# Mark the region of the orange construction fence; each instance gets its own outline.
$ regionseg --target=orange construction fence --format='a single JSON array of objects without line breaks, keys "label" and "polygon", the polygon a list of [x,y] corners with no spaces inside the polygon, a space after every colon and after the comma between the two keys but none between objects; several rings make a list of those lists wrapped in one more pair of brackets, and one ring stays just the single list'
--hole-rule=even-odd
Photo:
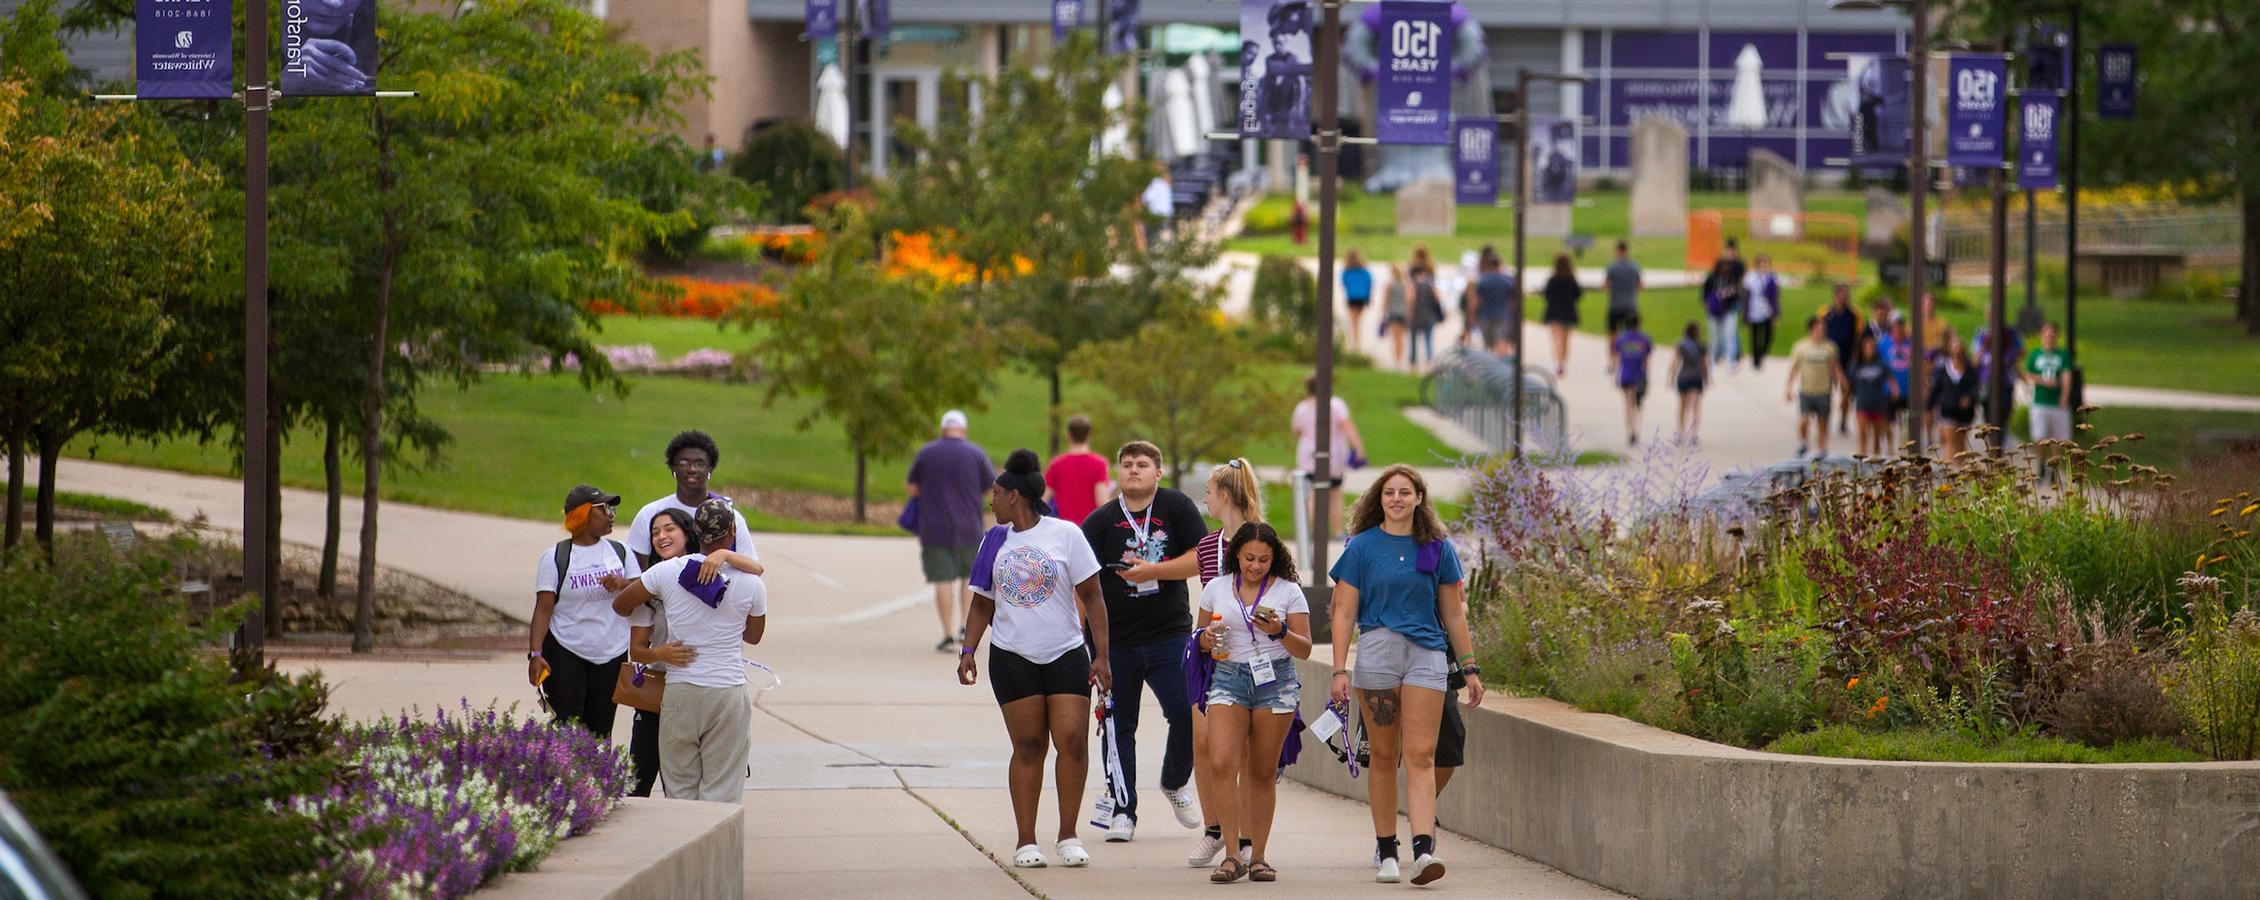
[{"label": "orange construction fence", "polygon": [[1723,252],[1726,240],[1733,238],[1744,261],[1762,253],[1769,257],[1776,271],[1811,279],[1853,279],[1858,275],[1861,227],[1857,217],[1841,213],[1773,213],[1755,217],[1746,209],[1711,209],[1692,212],[1688,217],[1687,266],[1692,271],[1708,271]]}]

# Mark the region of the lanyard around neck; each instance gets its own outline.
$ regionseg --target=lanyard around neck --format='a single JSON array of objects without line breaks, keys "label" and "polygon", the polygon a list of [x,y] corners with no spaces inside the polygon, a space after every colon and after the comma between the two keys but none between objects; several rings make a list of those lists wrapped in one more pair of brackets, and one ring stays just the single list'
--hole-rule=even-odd
[{"label": "lanyard around neck", "polygon": [[[1240,574],[1235,570],[1233,578],[1234,587],[1233,598],[1240,611],[1240,616],[1253,644],[1256,640],[1256,632],[1252,625],[1253,610],[1242,601],[1240,595],[1243,584]],[[1268,594],[1268,589],[1273,579],[1268,573],[1259,586],[1259,591],[1256,601],[1256,608],[1260,608],[1264,597]]]},{"label": "lanyard around neck", "polygon": [[1149,500],[1145,510],[1146,516],[1142,525],[1127,507],[1126,500],[1118,496],[1117,503],[1136,539],[1137,552],[1143,554],[1148,540],[1159,496],[1157,491]]}]

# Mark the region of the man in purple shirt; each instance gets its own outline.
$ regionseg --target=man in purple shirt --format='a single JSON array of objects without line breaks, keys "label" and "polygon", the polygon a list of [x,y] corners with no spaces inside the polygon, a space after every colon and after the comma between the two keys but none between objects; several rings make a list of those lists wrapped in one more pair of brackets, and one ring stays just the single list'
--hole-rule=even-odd
[{"label": "man in purple shirt", "polygon": [[983,531],[983,507],[985,495],[996,474],[986,451],[966,439],[967,419],[963,411],[951,410],[941,418],[941,436],[920,449],[910,466],[905,493],[918,505],[915,528],[921,547],[922,566],[927,581],[934,586],[936,607],[943,634],[936,651],[952,652],[963,638],[962,623],[971,599],[966,584]]}]

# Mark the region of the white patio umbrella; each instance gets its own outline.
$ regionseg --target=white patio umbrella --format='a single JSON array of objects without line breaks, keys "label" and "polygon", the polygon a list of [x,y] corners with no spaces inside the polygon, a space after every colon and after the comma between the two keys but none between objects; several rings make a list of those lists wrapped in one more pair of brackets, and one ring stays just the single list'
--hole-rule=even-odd
[{"label": "white patio umbrella", "polygon": [[1763,62],[1756,46],[1745,44],[1734,62],[1735,72],[1726,119],[1728,126],[1748,131],[1767,127],[1767,110],[1761,77]]},{"label": "white patio umbrella", "polygon": [[1206,53],[1193,55],[1187,62],[1184,69],[1190,84],[1195,118],[1202,140],[1206,141],[1206,132],[1216,127],[1215,82],[1215,70]]},{"label": "white patio umbrella", "polygon": [[825,67],[818,77],[814,117],[816,127],[844,148],[848,145],[851,129],[845,78],[839,67],[834,64]]},{"label": "white patio umbrella", "polygon": [[1164,76],[1162,105],[1167,114],[1170,155],[1174,158],[1198,154],[1205,137],[1197,121],[1197,108],[1190,80],[1182,69],[1172,69]]}]

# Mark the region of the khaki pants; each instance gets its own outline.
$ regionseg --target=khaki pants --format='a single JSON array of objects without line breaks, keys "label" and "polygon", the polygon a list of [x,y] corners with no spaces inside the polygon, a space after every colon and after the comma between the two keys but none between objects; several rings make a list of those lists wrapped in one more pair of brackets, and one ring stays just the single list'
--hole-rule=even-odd
[{"label": "khaki pants", "polygon": [[742,804],[750,750],[750,699],[745,686],[707,687],[671,682],[662,697],[659,736],[659,750],[663,789],[667,798],[715,801]]}]

